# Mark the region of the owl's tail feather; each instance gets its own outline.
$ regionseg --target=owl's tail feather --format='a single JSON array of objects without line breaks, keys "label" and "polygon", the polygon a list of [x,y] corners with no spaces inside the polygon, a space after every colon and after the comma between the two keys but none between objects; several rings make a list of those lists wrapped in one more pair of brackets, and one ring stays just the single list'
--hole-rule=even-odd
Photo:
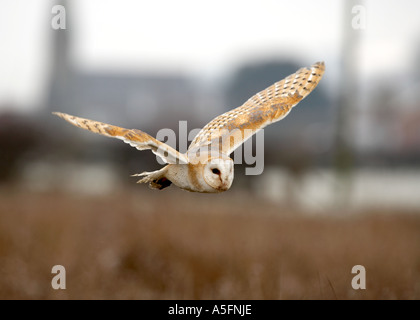
[{"label": "owl's tail feather", "polygon": [[166,169],[164,168],[161,169],[156,171],[150,172],[145,172],[138,174],[131,175],[134,176],[142,177],[142,179],[138,180],[137,183],[148,183],[150,188],[155,189],[161,190],[169,186],[173,183],[165,177]]}]

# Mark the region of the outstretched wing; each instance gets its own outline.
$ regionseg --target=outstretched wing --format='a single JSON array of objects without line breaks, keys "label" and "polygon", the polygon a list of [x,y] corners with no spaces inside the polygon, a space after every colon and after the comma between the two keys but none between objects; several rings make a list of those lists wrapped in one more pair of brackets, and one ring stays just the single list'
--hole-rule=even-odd
[{"label": "outstretched wing", "polygon": [[221,152],[228,155],[259,130],[286,117],[293,107],[299,103],[304,98],[315,88],[321,79],[325,70],[325,66],[323,62],[317,62],[309,68],[301,68],[295,73],[276,83],[253,96],[241,106],[217,117],[207,124],[197,135],[189,147],[188,151],[195,150],[209,145],[212,149],[215,144]]},{"label": "outstretched wing", "polygon": [[137,148],[139,150],[145,150],[149,149],[167,163],[173,164],[177,163],[188,164],[188,157],[185,155],[180,153],[168,145],[157,140],[151,136],[137,129],[127,129],[104,123],[57,112],[52,113],[62,118],[72,124],[80,128],[104,135],[109,137],[113,137],[121,140],[133,147]]}]

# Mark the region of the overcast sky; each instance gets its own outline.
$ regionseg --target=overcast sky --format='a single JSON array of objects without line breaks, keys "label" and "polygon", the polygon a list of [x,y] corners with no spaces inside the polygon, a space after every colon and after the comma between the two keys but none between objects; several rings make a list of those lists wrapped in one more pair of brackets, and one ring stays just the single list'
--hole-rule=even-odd
[{"label": "overcast sky", "polygon": [[[99,70],[104,69],[111,70],[161,72],[181,72],[198,77],[220,77],[228,75],[244,61],[280,57],[293,58],[298,62],[309,64],[319,60],[325,60],[333,76],[340,56],[342,35],[345,27],[351,28],[352,12],[344,16],[343,2],[335,0],[296,0],[292,1],[270,0],[218,0],[206,1],[188,0],[166,1],[110,0],[70,0],[67,7],[68,27],[73,29],[74,45],[71,53],[75,63],[79,68]],[[0,107],[9,104],[21,109],[39,107],[43,102],[50,59],[51,13],[53,0],[1,0],[0,8]],[[361,2],[366,9],[366,28],[361,34],[361,45],[358,51],[359,64],[364,75],[402,73],[409,71],[420,44],[420,0],[368,0]]]}]

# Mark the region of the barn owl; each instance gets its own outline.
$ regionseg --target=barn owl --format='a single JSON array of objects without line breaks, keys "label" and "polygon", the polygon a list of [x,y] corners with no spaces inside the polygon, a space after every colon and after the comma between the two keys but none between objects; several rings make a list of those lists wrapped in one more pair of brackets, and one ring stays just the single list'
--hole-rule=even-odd
[{"label": "barn owl", "polygon": [[182,189],[194,192],[213,193],[224,192],[231,187],[234,176],[234,162],[229,156],[233,151],[254,134],[265,127],[286,117],[293,107],[309,94],[317,85],[321,79],[325,70],[324,62],[317,62],[310,67],[301,69],[253,96],[241,106],[218,116],[207,124],[197,135],[191,143],[186,153],[182,154],[168,145],[137,129],[127,129],[58,112],[53,113],[77,127],[107,136],[119,139],[139,150],[149,149],[165,161],[167,165],[159,170],[151,172],[145,172],[134,175],[142,177],[137,183],[148,183],[151,188],[160,190],[174,184]]}]

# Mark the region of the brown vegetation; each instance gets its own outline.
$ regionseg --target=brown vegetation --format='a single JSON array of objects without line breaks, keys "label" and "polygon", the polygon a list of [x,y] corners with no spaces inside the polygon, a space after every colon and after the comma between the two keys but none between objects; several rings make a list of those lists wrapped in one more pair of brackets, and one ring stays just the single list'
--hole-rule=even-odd
[{"label": "brown vegetation", "polygon": [[[420,215],[415,213],[387,212],[374,212],[353,214],[342,217],[342,213],[311,215],[295,212],[286,214],[287,210],[231,191],[221,195],[202,195],[173,190],[158,192],[137,189],[108,197],[79,197],[60,194],[26,194],[8,191],[0,192],[0,299],[260,299],[420,299]],[[364,265],[367,272],[367,289],[355,291],[351,286],[351,270],[354,265]],[[52,266],[62,264],[67,271],[67,290],[55,290],[51,289]]]}]

